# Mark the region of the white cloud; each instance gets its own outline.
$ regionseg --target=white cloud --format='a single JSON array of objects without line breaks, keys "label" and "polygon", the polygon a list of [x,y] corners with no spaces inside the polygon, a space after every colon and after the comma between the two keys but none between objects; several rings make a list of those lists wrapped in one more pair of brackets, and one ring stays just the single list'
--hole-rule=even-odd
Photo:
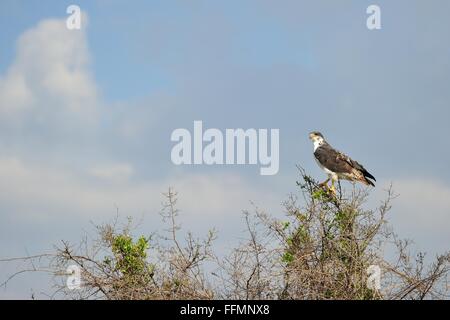
[{"label": "white cloud", "polygon": [[395,202],[395,206],[402,211],[406,218],[415,222],[418,227],[430,231],[443,229],[447,230],[450,223],[450,187],[439,181],[427,179],[419,179],[407,179],[394,182],[394,186],[399,195]]},{"label": "white cloud", "polygon": [[0,115],[4,123],[16,125],[39,124],[47,126],[54,126],[59,121],[65,122],[64,126],[74,121],[81,121],[85,124],[95,123],[97,115],[97,89],[88,68],[89,64],[89,57],[85,32],[85,27],[80,30],[67,30],[64,19],[48,19],[41,22],[35,27],[22,34],[17,42],[17,51],[15,59],[4,76],[0,76]]},{"label": "white cloud", "polygon": [[[395,231],[403,238],[412,239],[420,249],[434,253],[441,252],[447,250],[450,239],[449,227],[450,223],[450,188],[440,181],[427,178],[422,178],[412,177],[408,178],[394,179],[392,183],[394,191],[399,196],[392,202],[392,209],[387,218],[393,226]],[[379,183],[380,187],[385,183]],[[378,191],[383,188],[377,187]]]},{"label": "white cloud", "polygon": [[68,214],[101,219],[114,215],[114,206],[120,207],[121,212],[128,214],[139,214],[143,212],[156,213],[161,209],[162,193],[167,191],[168,187],[173,187],[180,194],[179,205],[184,213],[184,218],[199,221],[206,221],[214,227],[214,218],[222,219],[234,213],[239,218],[242,210],[249,208],[249,201],[255,201],[264,208],[277,205],[282,201],[273,193],[268,190],[254,186],[238,176],[228,175],[205,175],[201,174],[191,175],[179,175],[157,180],[142,182],[129,181],[125,179],[119,183],[111,183],[103,179],[130,173],[131,167],[123,165],[104,167],[96,173],[101,173],[100,177],[92,177],[91,173],[83,175],[79,173],[30,163],[14,157],[0,158],[0,203],[12,209],[16,220],[27,220],[34,218],[50,221],[55,215]]},{"label": "white cloud", "polygon": [[134,171],[133,167],[129,164],[123,163],[119,163],[115,164],[108,164],[100,166],[97,166],[89,170],[89,173],[95,177],[107,180],[111,182],[123,182],[129,179],[132,175]]}]

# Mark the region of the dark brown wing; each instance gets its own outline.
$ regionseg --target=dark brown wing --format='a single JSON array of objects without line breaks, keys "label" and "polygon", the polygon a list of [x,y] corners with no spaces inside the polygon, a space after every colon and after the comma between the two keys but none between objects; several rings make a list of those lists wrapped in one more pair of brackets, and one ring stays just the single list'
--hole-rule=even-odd
[{"label": "dark brown wing", "polygon": [[348,157],[334,149],[328,144],[324,144],[315,150],[314,155],[318,162],[326,168],[333,172],[338,173],[351,173],[353,166],[352,160]]},{"label": "dark brown wing", "polygon": [[[333,172],[338,173],[351,173],[353,169],[360,171],[364,177],[376,181],[375,177],[372,175],[360,164],[346,155],[334,149],[328,144],[324,144],[315,150],[314,154],[317,160],[326,168]],[[368,181],[369,184],[373,185],[373,182]]]}]

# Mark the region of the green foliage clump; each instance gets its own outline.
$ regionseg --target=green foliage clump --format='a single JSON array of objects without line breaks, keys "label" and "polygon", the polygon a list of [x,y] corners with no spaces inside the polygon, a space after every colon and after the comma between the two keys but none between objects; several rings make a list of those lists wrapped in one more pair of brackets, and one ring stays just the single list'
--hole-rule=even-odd
[{"label": "green foliage clump", "polygon": [[142,273],[146,269],[147,263],[147,251],[149,248],[149,239],[142,236],[134,243],[131,236],[124,234],[119,234],[113,238],[111,249],[116,259],[116,265],[118,269],[124,274],[132,275]]}]

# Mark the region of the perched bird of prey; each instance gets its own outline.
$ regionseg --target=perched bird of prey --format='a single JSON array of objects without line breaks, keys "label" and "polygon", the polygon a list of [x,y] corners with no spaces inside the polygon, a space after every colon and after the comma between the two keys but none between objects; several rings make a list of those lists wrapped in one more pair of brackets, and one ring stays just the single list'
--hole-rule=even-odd
[{"label": "perched bird of prey", "polygon": [[325,172],[328,176],[328,179],[319,185],[328,187],[327,183],[331,178],[331,186],[330,190],[335,194],[335,188],[334,183],[341,179],[352,181],[357,181],[367,185],[375,186],[371,180],[376,181],[375,177],[368,172],[363,166],[346,155],[336,150],[327,143],[320,132],[312,132],[308,135],[314,145],[314,156],[318,164]]}]

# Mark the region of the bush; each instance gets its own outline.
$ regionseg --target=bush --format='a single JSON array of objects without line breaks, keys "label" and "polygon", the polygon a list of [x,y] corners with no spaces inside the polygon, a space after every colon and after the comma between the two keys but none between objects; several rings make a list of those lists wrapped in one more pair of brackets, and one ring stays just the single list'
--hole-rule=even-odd
[{"label": "bush", "polygon": [[[177,195],[171,188],[165,195],[166,202],[161,213],[163,219],[169,226],[168,235],[141,236],[136,238],[131,235],[131,220],[123,229],[117,228],[117,222],[98,227],[99,240],[89,243],[85,239],[76,250],[65,241],[52,255],[18,258],[32,263],[36,259],[48,259],[46,269],[58,279],[56,291],[65,298],[138,299],[362,299],[448,299],[447,281],[450,265],[450,253],[439,255],[432,264],[426,265],[424,252],[413,256],[409,253],[409,242],[398,239],[387,224],[386,216],[391,208],[391,202],[395,197],[391,189],[387,191],[386,200],[375,210],[364,209],[364,205],[369,195],[367,190],[359,190],[355,186],[348,193],[339,187],[336,196],[331,195],[300,169],[301,180],[297,183],[299,193],[290,195],[283,205],[287,216],[283,222],[255,207],[253,212],[243,212],[249,239],[243,242],[228,255],[220,258],[213,253],[212,246],[216,233],[212,229],[203,240],[194,238],[189,232],[183,242],[179,238]],[[68,290],[65,281],[67,265],[76,265],[81,271],[82,285],[80,290]],[[382,252],[386,245],[393,245],[396,249],[396,258],[387,259]],[[215,266],[213,272],[206,273],[205,263],[211,263]],[[39,271],[34,267],[30,271]]]}]

